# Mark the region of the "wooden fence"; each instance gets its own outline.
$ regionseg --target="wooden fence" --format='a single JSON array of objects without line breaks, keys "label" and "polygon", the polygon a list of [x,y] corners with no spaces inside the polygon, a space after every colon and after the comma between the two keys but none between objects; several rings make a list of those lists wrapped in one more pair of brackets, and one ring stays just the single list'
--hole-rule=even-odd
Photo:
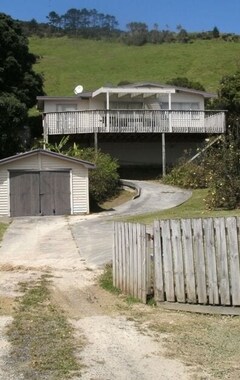
[{"label": "wooden fence", "polygon": [[151,241],[146,233],[146,226],[122,223],[115,223],[114,255],[113,259],[114,277],[114,284],[125,292],[139,298],[145,302],[152,286],[154,290],[154,297],[157,302],[173,302],[217,305],[225,305],[240,306],[240,218],[234,217],[216,218],[169,220],[155,221],[152,228],[153,232],[152,236],[153,246],[151,251]]},{"label": "wooden fence", "polygon": [[146,226],[140,224],[120,223],[114,223],[113,274],[114,286],[121,289],[124,293],[129,294],[145,302],[150,291],[151,287],[151,267],[150,244],[150,235],[146,233]]}]

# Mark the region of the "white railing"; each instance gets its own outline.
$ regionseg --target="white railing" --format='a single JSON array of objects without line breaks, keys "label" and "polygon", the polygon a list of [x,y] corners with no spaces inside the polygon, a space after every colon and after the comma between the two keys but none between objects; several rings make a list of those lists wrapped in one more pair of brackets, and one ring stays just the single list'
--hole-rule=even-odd
[{"label": "white railing", "polygon": [[99,132],[100,133],[191,133],[221,133],[225,132],[225,113],[222,111],[205,111],[149,110],[93,110],[79,111],[57,112],[46,113],[43,115],[45,132],[48,135],[78,134]]}]

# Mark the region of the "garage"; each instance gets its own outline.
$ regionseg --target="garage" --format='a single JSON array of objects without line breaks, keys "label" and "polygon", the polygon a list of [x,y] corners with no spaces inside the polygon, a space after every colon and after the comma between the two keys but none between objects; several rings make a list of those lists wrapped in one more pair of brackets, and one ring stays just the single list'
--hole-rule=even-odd
[{"label": "garage", "polygon": [[89,213],[89,197],[88,174],[89,169],[94,169],[94,164],[78,159],[45,150],[38,149],[0,160],[0,214],[15,217],[21,216],[54,215],[69,215],[74,214]]}]

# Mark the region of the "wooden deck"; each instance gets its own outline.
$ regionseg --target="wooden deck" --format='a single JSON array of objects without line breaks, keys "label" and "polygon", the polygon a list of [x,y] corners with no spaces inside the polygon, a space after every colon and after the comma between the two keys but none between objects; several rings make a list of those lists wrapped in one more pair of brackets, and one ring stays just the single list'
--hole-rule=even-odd
[{"label": "wooden deck", "polygon": [[133,110],[129,111],[123,110],[89,110],[85,111],[53,112],[43,114],[44,135],[63,135],[74,134],[99,133],[200,133],[217,134],[225,132],[225,113],[222,111],[192,111],[162,110]]}]

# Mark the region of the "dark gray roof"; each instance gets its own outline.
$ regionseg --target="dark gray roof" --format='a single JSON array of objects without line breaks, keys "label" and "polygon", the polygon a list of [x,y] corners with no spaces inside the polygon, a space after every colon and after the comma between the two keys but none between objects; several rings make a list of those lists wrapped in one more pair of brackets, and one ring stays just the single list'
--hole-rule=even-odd
[{"label": "dark gray roof", "polygon": [[120,86],[117,86],[115,87],[128,88],[134,87],[137,88],[145,87],[143,88],[152,88],[154,87],[159,88],[163,88],[176,89],[176,91],[188,93],[197,94],[201,95],[206,98],[214,98],[218,96],[216,94],[198,90],[182,87],[171,85],[158,83],[150,82],[136,82],[138,83],[134,83]]},{"label": "dark gray roof", "polygon": [[74,162],[75,163],[80,164],[89,169],[93,169],[96,167],[93,163],[83,160],[73,157],[68,156],[58,153],[47,150],[41,149],[37,149],[26,152],[17,154],[18,155],[11,156],[0,160],[0,165],[1,165],[19,160],[23,158],[33,156],[38,154],[57,158],[70,162]]}]

